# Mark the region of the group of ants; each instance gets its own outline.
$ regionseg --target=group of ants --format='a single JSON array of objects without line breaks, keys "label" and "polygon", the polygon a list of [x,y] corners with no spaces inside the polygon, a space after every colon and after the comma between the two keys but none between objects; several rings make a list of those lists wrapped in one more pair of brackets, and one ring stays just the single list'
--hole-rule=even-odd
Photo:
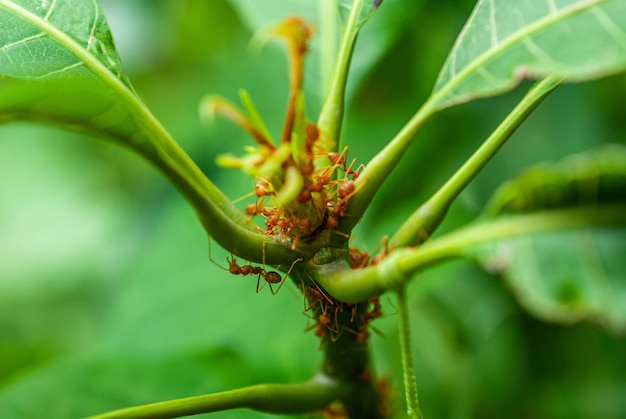
[{"label": "group of ants", "polygon": [[[383,316],[379,296],[369,300],[369,308],[363,313],[355,303],[342,302],[329,295],[312,280],[312,285],[301,284],[305,300],[305,312],[313,311],[312,319],[316,322],[306,330],[312,330],[322,341],[323,345],[329,339],[335,343],[345,331],[355,334],[357,342],[365,344],[369,337],[370,321]],[[339,226],[339,219],[345,215],[349,200],[356,192],[355,181],[359,177],[363,164],[353,171],[356,159],[347,165],[347,146],[342,153],[334,152],[326,153],[331,165],[318,175],[305,177],[306,181],[297,199],[301,204],[310,201],[313,193],[325,192],[330,188],[336,188],[336,198],[327,200],[322,227],[333,231]],[[246,206],[246,213],[251,216],[260,215],[265,218],[266,229],[264,233],[284,237],[290,237],[292,241],[292,249],[296,247],[302,233],[310,230],[311,219],[306,218],[299,220],[275,208],[264,206],[262,201],[265,197],[274,193],[270,183],[267,179],[261,179],[255,186],[254,193],[257,198],[257,203]],[[231,274],[244,276],[257,275],[257,294],[268,284],[273,296],[279,291],[295,265],[302,259],[294,260],[284,279],[277,271],[265,270],[265,263],[262,267],[249,264],[239,265],[234,255],[227,257],[228,270]],[[388,254],[388,246],[384,239],[382,252],[373,257],[355,247],[349,249],[351,269],[359,269],[369,265],[375,265]],[[310,123],[307,127],[307,138],[305,149],[311,157],[313,153],[312,146],[318,138],[317,127]],[[312,157],[299,168],[303,175],[313,175]],[[338,322],[340,314],[349,312],[349,324],[356,324],[355,328],[343,327],[344,321]],[[340,179],[333,179],[333,174],[338,170],[344,173],[344,177]],[[279,283],[277,289],[272,287]],[[345,233],[335,231],[341,235]]]},{"label": "group of ants", "polygon": [[[341,153],[334,151],[329,152],[319,145],[319,129],[310,121],[305,128],[306,136],[302,159],[297,164],[292,158],[283,164],[296,166],[302,177],[303,183],[302,187],[295,199],[299,206],[310,204],[314,207],[313,211],[322,215],[315,226],[310,217],[297,215],[286,208],[278,208],[264,205],[265,198],[276,194],[272,184],[267,178],[262,178],[256,183],[253,194],[257,197],[256,203],[247,206],[244,211],[251,217],[259,215],[265,218],[265,229],[264,233],[291,240],[291,248],[295,250],[302,236],[314,236],[316,232],[326,229],[335,231],[342,236],[346,234],[335,230],[339,225],[340,218],[346,215],[349,200],[357,193],[358,189],[355,183],[364,167],[362,164],[355,169],[356,157],[348,166],[347,161],[348,146]],[[319,173],[315,173],[314,161],[317,155],[327,155],[330,165]],[[321,203],[313,198],[315,194],[321,194],[324,198]],[[344,177],[334,178],[337,172],[344,172]],[[321,150],[313,150],[318,146]]]},{"label": "group of ants", "polygon": [[[304,312],[313,311],[312,319],[316,322],[311,326],[307,327],[307,330],[314,330],[315,335],[322,339],[322,346],[328,337],[332,342],[336,342],[344,332],[354,333],[358,343],[363,344],[367,343],[369,336],[369,327],[380,333],[370,325],[371,321],[383,315],[379,295],[368,300],[369,306],[364,313],[359,310],[357,303],[349,303],[338,300],[327,293],[315,283],[311,285],[300,284],[305,298]],[[294,261],[284,278],[276,271],[269,271],[262,267],[249,264],[239,265],[235,257],[232,255],[227,258],[228,270],[231,274],[244,276],[257,275],[257,281],[256,292],[259,293],[267,285],[275,296],[286,281],[294,265],[302,259]],[[350,258],[353,269],[364,267],[359,265],[355,266],[355,263],[362,264],[366,253],[354,248],[350,248]],[[338,318],[340,314],[350,312],[349,324],[356,324],[355,329],[344,326],[339,326]],[[271,284],[279,284],[278,288],[274,289]]]}]

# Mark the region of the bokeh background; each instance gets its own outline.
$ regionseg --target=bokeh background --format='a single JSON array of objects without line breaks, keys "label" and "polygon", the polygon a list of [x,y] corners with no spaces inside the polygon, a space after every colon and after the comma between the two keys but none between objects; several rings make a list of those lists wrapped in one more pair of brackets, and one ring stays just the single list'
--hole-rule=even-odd
[{"label": "bokeh background", "polygon": [[[0,125],[0,418],[78,417],[125,406],[230,389],[263,382],[288,382],[308,379],[318,369],[322,355],[305,313],[302,296],[294,285],[285,286],[277,296],[254,292],[256,280],[232,276],[209,261],[207,238],[190,207],[153,167],[128,151],[101,139],[27,123]],[[525,313],[500,279],[460,260],[420,274],[410,287],[414,352],[421,403],[426,418],[626,418],[626,339],[592,324],[559,325],[544,323]],[[251,9],[252,0],[102,0],[128,76],[154,113],[217,185],[235,200],[252,190],[253,181],[241,174],[216,167],[214,157],[227,151],[240,153],[251,140],[225,120],[207,129],[198,118],[198,103],[205,94],[216,93],[236,101],[238,88],[247,88],[273,133],[280,132],[287,96],[287,65],[282,45],[270,42],[261,52],[249,49],[250,39],[260,20],[287,16],[303,8],[302,1],[267,2],[267,17]],[[401,127],[428,95],[448,51],[474,4],[468,0],[387,0],[357,45],[356,76],[350,86],[349,114],[344,128],[351,155],[366,163]],[[626,143],[623,100],[626,95],[626,77],[620,76],[588,84],[564,86],[547,99],[454,205],[442,232],[475,218],[497,186],[536,162],[550,161],[609,142]],[[354,245],[371,250],[390,233],[462,163],[517,102],[528,83],[506,95],[453,108],[435,118],[411,148],[356,230]],[[389,397],[399,417],[404,417],[395,307],[383,296],[386,316],[378,321],[371,341],[377,373],[389,383]],[[307,82],[309,114],[314,120],[321,103],[315,60],[311,57]],[[214,414],[216,418],[270,417],[256,412],[240,411]],[[213,258],[225,264],[226,252],[213,245]]]}]

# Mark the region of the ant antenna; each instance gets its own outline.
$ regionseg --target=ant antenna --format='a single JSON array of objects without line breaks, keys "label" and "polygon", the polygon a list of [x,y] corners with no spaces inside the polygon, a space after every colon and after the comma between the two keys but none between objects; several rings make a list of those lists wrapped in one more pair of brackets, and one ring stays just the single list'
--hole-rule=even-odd
[{"label": "ant antenna", "polygon": [[226,270],[228,270],[228,268],[226,268],[222,267],[219,263],[212,258],[212,241],[210,235],[208,238],[208,252],[209,260],[221,269]]}]

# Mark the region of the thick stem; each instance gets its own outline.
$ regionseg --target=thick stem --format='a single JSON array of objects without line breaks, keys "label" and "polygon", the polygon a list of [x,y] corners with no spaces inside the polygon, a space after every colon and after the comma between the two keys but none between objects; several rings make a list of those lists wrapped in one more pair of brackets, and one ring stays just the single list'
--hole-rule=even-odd
[{"label": "thick stem", "polygon": [[327,379],[316,379],[308,382],[295,384],[262,384],[219,393],[173,400],[128,408],[91,416],[87,419],[167,419],[239,408],[247,408],[269,413],[286,414],[307,413],[322,409],[328,405],[337,398],[339,389],[336,383]]},{"label": "thick stem", "polygon": [[355,313],[350,308],[338,313],[336,325],[339,335],[336,339],[327,336],[325,343],[325,355],[322,370],[326,375],[340,382],[345,391],[340,399],[350,419],[382,419],[386,417],[386,413],[383,408],[383,404],[374,378],[367,339],[360,341],[356,329],[354,318],[360,318],[369,308],[369,303],[361,303],[356,306]]}]

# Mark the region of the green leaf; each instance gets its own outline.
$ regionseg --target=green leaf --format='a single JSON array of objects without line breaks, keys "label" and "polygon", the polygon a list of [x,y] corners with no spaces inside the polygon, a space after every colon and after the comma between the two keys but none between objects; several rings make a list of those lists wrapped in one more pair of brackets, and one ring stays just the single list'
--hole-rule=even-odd
[{"label": "green leaf", "polygon": [[20,1],[0,0],[0,37],[2,44],[0,59],[0,75],[4,77],[28,80],[36,80],[75,77],[92,77],[106,70],[130,87],[121,70],[121,63],[101,8],[97,1],[67,0],[43,1],[24,0]]},{"label": "green leaf", "polygon": [[480,0],[458,38],[441,71],[433,92],[434,106],[440,109],[459,103],[504,92],[512,88],[525,78],[539,78],[552,74],[560,76],[571,82],[591,80],[626,70],[626,0],[527,0],[523,2],[512,2],[508,0]]},{"label": "green leaf", "polygon": [[[501,273],[522,305],[532,313],[545,320],[568,323],[587,318],[617,331],[626,331],[626,263],[623,256],[626,251],[626,228],[588,228],[583,227],[564,231],[540,232],[500,241],[486,246],[479,254],[487,269]],[[538,214],[555,209],[591,208],[626,203],[626,146],[608,145],[599,149],[571,156],[553,165],[545,163],[530,169],[516,179],[503,185],[495,194],[486,211],[490,215],[532,213]]]},{"label": "green leaf", "polygon": [[529,169],[517,178],[501,186],[487,205],[486,213],[493,215],[504,213],[519,213],[554,208],[575,207],[577,206],[626,202],[626,146],[610,144],[598,149],[570,156],[555,164],[544,163]]},{"label": "green leaf", "polygon": [[149,112],[141,105],[128,80],[122,73],[121,63],[105,18],[98,2],[77,0],[35,1],[20,1],[0,0],[0,122],[8,122],[17,119],[27,119],[65,125],[75,129],[87,130],[122,142],[154,160],[158,152],[146,134],[145,121]]},{"label": "green leaf", "polygon": [[544,320],[561,323],[571,323],[586,319],[600,324],[616,332],[626,332],[626,258],[626,228],[589,228],[573,230],[547,232],[501,241],[488,247],[483,260],[484,266],[489,270],[501,273],[521,305],[532,314]]},{"label": "green leaf", "polygon": [[[25,375],[0,391],[0,417],[11,418],[45,417],[50,418],[78,418],[136,405],[226,390],[248,384],[248,365],[236,351],[225,347],[219,347],[197,352],[179,352],[170,356],[90,357],[61,360],[40,368]],[[223,412],[220,417],[229,418],[262,418],[267,416],[248,411]]]}]

